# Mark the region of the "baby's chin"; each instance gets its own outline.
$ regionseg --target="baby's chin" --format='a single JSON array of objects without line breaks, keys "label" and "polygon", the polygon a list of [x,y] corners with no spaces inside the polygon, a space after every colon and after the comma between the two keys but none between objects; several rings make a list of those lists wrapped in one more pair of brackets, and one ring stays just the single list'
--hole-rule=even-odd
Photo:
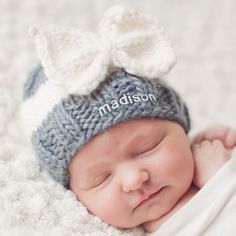
[{"label": "baby's chin", "polygon": [[161,216],[156,216],[155,218],[144,223],[142,225],[145,230],[145,231],[150,232],[152,232],[158,229],[161,225],[166,219],[166,217],[172,209],[173,207],[171,209],[166,211],[165,213],[160,215]]},{"label": "baby's chin", "polygon": [[161,226],[155,225],[157,224],[156,220],[151,221],[147,222],[146,222],[142,224],[143,229],[147,232],[149,233],[153,232],[159,228]]}]

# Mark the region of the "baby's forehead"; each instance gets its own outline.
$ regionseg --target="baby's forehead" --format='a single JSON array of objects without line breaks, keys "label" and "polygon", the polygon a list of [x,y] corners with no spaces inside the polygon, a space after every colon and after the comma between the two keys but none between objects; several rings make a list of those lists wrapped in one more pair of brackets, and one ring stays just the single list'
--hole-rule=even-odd
[{"label": "baby's forehead", "polygon": [[[148,118],[141,118],[137,119],[134,119],[123,121],[107,128],[104,132],[104,133],[109,134],[114,132],[118,132],[123,131],[125,134],[129,135],[131,130],[133,132],[143,131],[142,129],[144,126],[147,130],[148,126],[150,129],[154,127],[155,126],[160,125],[160,119]],[[128,132],[124,132],[125,131],[130,131]]]},{"label": "baby's forehead", "polygon": [[141,119],[134,119],[122,122],[108,128],[102,132],[93,137],[78,151],[79,155],[89,156],[107,153],[111,153],[115,151],[120,151],[121,149],[125,149],[129,150],[130,148],[134,148],[140,144],[152,138],[162,134],[163,127],[165,126],[160,119],[143,118]]},{"label": "baby's forehead", "polygon": [[113,126],[111,126],[101,133],[97,135],[96,136],[93,140],[100,143],[111,143],[115,145],[120,143],[122,142],[126,142],[137,137],[138,137],[142,136],[143,138],[151,134],[154,129],[154,125],[157,125],[153,120],[149,119],[132,119],[134,120],[130,120],[119,123]]},{"label": "baby's forehead", "polygon": [[146,140],[150,139],[154,136],[157,136],[162,133],[161,129],[157,123],[153,120],[149,119],[142,119],[137,120],[132,120],[120,123],[116,125],[110,127],[101,133],[92,138],[89,142],[88,148],[96,150],[97,153],[109,153],[119,149],[132,148],[138,145]]}]

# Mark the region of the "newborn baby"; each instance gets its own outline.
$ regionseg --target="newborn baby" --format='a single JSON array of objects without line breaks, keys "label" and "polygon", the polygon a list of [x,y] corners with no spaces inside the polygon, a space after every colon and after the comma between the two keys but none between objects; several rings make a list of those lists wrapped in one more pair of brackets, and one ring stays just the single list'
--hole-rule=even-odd
[{"label": "newborn baby", "polygon": [[190,119],[188,109],[181,96],[165,82],[166,76],[177,60],[168,37],[163,28],[156,19],[135,10],[128,10],[120,6],[115,6],[106,11],[99,24],[99,35],[63,27],[34,27],[29,31],[35,40],[38,53],[41,62],[30,74],[24,86],[24,101],[21,107],[21,115],[25,133],[38,157],[40,166],[45,169],[54,180],[75,193],[77,197],[91,213],[99,217],[107,223],[122,228],[127,228],[143,225],[147,232],[153,232],[166,220],[188,202],[229,159],[231,150],[235,144],[236,136],[235,130],[223,127],[213,128],[199,135],[191,142],[188,136],[190,128]]},{"label": "newborn baby", "polygon": [[76,154],[69,166],[70,176],[70,187],[76,194],[78,198],[88,209],[92,213],[110,224],[123,228],[128,228],[143,224],[144,228],[149,232],[156,230],[160,225],[194,196],[198,191],[217,171],[230,158],[230,149],[236,144],[236,130],[223,127],[214,127],[196,136],[192,143],[192,149],[191,151],[190,141],[183,129],[178,123],[166,120],[154,119],[141,119],[124,122],[114,126],[91,140],[79,151]]}]

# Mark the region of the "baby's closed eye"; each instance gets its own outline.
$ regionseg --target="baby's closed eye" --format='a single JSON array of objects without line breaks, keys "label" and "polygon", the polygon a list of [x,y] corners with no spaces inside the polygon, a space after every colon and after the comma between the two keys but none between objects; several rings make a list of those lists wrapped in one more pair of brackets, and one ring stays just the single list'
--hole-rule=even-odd
[{"label": "baby's closed eye", "polygon": [[102,175],[97,178],[93,181],[92,188],[94,188],[99,186],[105,182],[110,178],[112,174],[111,173],[107,173],[107,174]]},{"label": "baby's closed eye", "polygon": [[139,153],[138,156],[139,157],[143,156],[144,154],[146,155],[150,153],[161,143],[164,138],[164,135],[163,137],[157,140],[156,140],[150,144],[146,147],[145,146],[144,150]]}]

